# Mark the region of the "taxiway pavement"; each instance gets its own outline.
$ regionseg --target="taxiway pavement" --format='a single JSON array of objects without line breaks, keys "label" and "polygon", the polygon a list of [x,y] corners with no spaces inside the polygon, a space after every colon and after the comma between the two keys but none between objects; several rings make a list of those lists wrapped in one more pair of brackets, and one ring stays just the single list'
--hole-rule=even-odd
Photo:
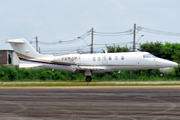
[{"label": "taxiway pavement", "polygon": [[0,88],[0,119],[5,120],[180,120],[180,86],[174,87],[70,87],[38,88],[34,87],[28,88]]}]

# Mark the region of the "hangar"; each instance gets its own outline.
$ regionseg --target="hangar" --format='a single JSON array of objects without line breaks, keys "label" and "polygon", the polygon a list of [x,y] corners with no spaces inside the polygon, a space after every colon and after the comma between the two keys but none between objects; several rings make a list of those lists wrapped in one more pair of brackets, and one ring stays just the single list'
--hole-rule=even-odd
[{"label": "hangar", "polygon": [[0,50],[0,64],[9,65],[19,65],[19,59],[16,54],[13,50]]}]

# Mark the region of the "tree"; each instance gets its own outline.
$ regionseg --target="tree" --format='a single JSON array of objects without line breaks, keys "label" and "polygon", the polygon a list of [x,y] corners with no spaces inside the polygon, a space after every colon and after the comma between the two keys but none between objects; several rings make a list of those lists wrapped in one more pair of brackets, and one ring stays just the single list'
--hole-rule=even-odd
[{"label": "tree", "polygon": [[141,51],[145,51],[150,53],[158,57],[162,57],[163,53],[162,50],[163,44],[160,42],[154,42],[156,43],[150,42],[151,43],[147,42],[146,43],[140,44],[140,49]]},{"label": "tree", "polygon": [[18,78],[18,74],[16,70],[11,68],[8,76],[11,81],[12,81]]},{"label": "tree", "polygon": [[[131,50],[129,48],[125,47],[120,47],[119,45],[117,46],[113,45],[115,46],[106,46],[107,50],[108,53],[117,52],[129,52]],[[105,50],[102,51],[105,53]]]},{"label": "tree", "polygon": [[174,61],[179,62],[180,60],[180,44],[176,43],[171,43],[165,42],[167,43],[163,44],[160,42],[154,42],[156,43],[150,42],[151,43],[146,42],[148,43],[140,44],[141,51],[144,51],[149,52],[154,55],[158,57]]},{"label": "tree", "polygon": [[53,72],[49,70],[48,71],[44,71],[39,74],[39,78],[42,80],[46,80],[50,79],[51,81],[53,74]]}]

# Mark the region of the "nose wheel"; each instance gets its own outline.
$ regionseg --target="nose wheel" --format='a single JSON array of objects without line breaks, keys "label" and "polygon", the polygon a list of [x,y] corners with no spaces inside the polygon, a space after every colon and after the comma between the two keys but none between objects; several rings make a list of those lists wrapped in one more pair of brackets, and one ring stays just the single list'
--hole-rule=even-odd
[{"label": "nose wheel", "polygon": [[160,77],[164,77],[164,73],[161,72],[159,75]]},{"label": "nose wheel", "polygon": [[86,78],[86,82],[91,82],[92,78],[91,76],[87,76]]}]

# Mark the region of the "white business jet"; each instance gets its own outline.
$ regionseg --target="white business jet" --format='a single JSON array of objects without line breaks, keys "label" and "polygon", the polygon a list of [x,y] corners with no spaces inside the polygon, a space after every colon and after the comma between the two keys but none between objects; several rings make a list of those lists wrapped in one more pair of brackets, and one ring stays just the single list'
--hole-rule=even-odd
[{"label": "white business jet", "polygon": [[[91,77],[93,73],[99,73],[106,72],[117,71],[126,70],[134,70],[149,69],[153,69],[170,67],[174,67],[178,65],[176,62],[171,61],[156,57],[153,55],[147,52],[128,52],[114,53],[110,53],[88,54],[65,54],[56,56],[52,55],[47,55],[39,54],[26,40],[22,38],[23,39],[10,39],[5,42],[10,43],[15,52],[19,58],[19,62],[20,62],[19,66],[20,68],[43,67],[54,69],[71,72],[74,72],[75,74],[80,73],[84,73],[86,77],[86,81],[89,82],[93,79]],[[163,73],[161,73],[161,78],[163,75]]]}]

